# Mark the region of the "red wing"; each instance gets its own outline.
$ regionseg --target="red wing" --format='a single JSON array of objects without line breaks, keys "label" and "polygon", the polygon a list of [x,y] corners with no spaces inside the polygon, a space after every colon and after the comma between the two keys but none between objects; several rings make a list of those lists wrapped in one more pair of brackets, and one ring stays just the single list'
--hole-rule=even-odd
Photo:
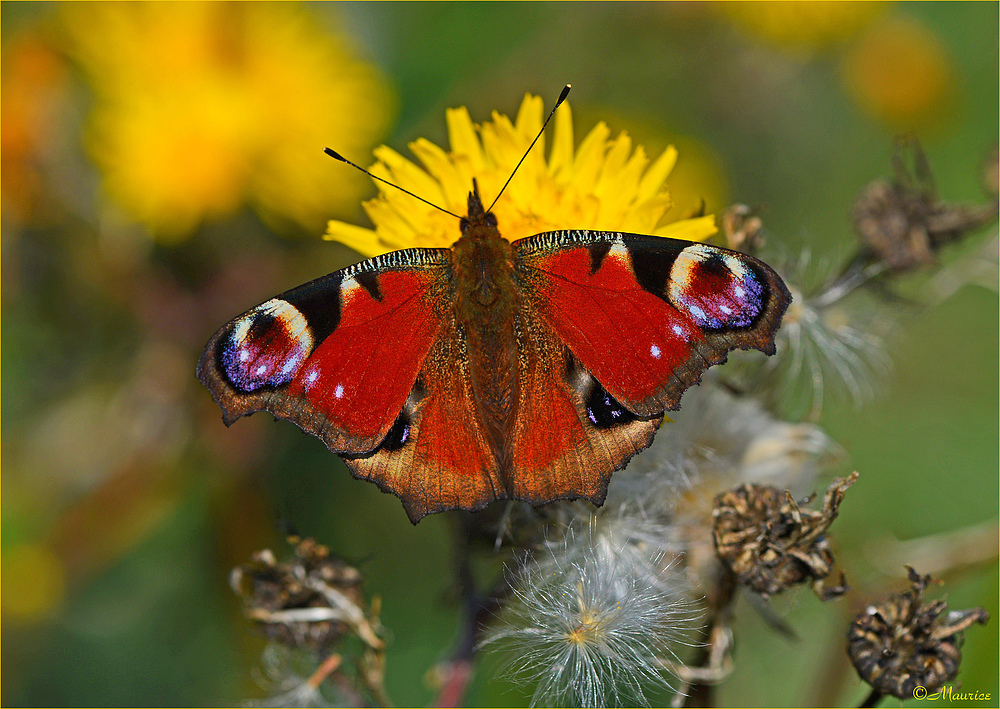
[{"label": "red wing", "polygon": [[508,497],[539,504],[559,499],[586,498],[599,505],[603,503],[612,472],[623,467],[632,456],[650,445],[660,422],[660,416],[639,417],[624,409],[574,357],[552,329],[530,306],[522,308],[518,405],[512,438],[512,459],[505,479]]},{"label": "red wing", "polygon": [[780,278],[764,263],[743,254],[707,245],[650,236],[592,231],[549,232],[515,242],[515,269],[525,298],[607,391],[632,412],[646,416],[677,407],[682,394],[711,365],[725,361],[728,352],[737,348],[774,352],[773,337],[791,297]]},{"label": "red wing", "polygon": [[263,410],[293,422],[322,439],[334,452],[355,454],[373,450],[386,437],[409,396],[426,357],[441,328],[451,289],[449,252],[445,250],[413,249],[382,256],[328,275],[287,292],[247,312],[219,330],[207,344],[198,366],[198,375],[222,408],[227,425],[243,415]]},{"label": "red wing", "polygon": [[376,482],[382,490],[399,496],[409,517],[414,523],[427,514],[453,508],[478,509],[496,498],[505,496],[497,475],[497,462],[484,436],[473,401],[467,360],[463,353],[465,344],[453,317],[446,317],[441,332],[426,359],[417,384],[389,434],[373,452],[355,456],[345,456],[345,462],[356,477]]}]

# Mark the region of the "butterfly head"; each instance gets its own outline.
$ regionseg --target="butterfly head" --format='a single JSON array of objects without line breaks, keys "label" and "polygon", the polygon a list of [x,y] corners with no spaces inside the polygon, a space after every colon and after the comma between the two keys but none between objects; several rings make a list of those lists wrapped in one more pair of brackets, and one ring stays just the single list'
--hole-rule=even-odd
[{"label": "butterfly head", "polygon": [[460,228],[463,234],[474,226],[481,226],[496,227],[498,223],[494,214],[485,210],[478,192],[478,185],[474,177],[473,179],[473,188],[468,197],[468,209],[467,216],[462,218],[460,222]]}]

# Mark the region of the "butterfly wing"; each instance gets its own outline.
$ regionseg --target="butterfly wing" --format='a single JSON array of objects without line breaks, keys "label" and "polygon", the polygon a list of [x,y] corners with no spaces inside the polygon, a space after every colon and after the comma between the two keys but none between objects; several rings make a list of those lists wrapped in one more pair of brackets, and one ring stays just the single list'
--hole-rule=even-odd
[{"label": "butterfly wing", "polygon": [[250,310],[221,328],[209,341],[198,364],[197,374],[223,410],[226,425],[245,415],[264,410],[288,420],[322,439],[332,451],[356,455],[374,450],[386,439],[412,392],[417,376],[443,325],[451,293],[449,250],[411,249],[381,256],[333,273],[286,292]]},{"label": "butterfly wing", "polygon": [[477,509],[504,495],[495,456],[478,421],[469,373],[465,332],[456,324],[453,311],[445,314],[442,327],[425,360],[418,379],[388,435],[376,449],[368,453],[344,456],[345,462],[356,477],[374,482],[383,490],[399,496],[408,515],[413,523],[428,514],[454,508]]},{"label": "butterfly wing", "polygon": [[635,454],[648,446],[660,424],[660,416],[639,416],[623,408],[571,352],[560,335],[530,303],[524,303],[520,313],[519,378],[518,412],[511,435],[509,462],[504,479],[505,496],[538,504],[560,499],[586,498],[598,505],[604,501],[611,473],[620,468]]},{"label": "butterfly wing", "polygon": [[677,407],[684,391],[697,382],[708,367],[725,361],[729,351],[739,348],[774,353],[774,336],[791,296],[778,275],[767,265],[748,255],[708,245],[644,235],[589,231],[555,231],[514,242],[515,270],[525,299],[612,398],[635,416],[652,416]]}]

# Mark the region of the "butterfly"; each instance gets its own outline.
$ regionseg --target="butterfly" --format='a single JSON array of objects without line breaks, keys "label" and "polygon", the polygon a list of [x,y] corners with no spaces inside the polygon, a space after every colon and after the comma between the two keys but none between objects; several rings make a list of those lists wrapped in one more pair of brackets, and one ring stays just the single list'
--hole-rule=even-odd
[{"label": "butterfly", "polygon": [[260,410],[293,422],[339,454],[353,475],[399,497],[411,521],[448,509],[476,510],[499,498],[538,503],[582,497],[601,505],[612,473],[651,443],[666,410],[678,409],[682,393],[736,348],[775,353],[774,336],[791,298],[775,270],[751,256],[710,245],[639,234],[589,230],[552,231],[511,242],[501,235],[496,217],[484,207],[474,181],[459,238],[451,248],[413,248],[380,255],[287,291],[228,322],[207,342],[196,372],[222,409],[226,425]]}]

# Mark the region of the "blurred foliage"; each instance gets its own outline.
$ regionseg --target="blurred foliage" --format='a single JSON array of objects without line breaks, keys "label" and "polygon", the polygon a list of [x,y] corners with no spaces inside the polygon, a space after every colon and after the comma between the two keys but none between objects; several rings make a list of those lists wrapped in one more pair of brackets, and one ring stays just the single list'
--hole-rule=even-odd
[{"label": "blurred foliage", "polygon": [[[550,98],[571,81],[578,131],[600,119],[629,132],[655,156],[671,142],[681,150],[673,180],[698,187],[674,196],[679,209],[695,209],[701,196],[712,212],[735,200],[757,208],[775,244],[841,257],[853,247],[848,211],[862,185],[887,173],[895,133],[914,132],[929,156],[941,197],[956,202],[980,201],[979,164],[998,137],[997,7],[996,3],[538,4],[90,5],[4,3],[2,7],[2,536],[4,705],[231,705],[267,692],[252,681],[264,645],[243,620],[226,574],[262,546],[284,550],[287,528],[315,537],[357,568],[382,600],[382,622],[390,631],[385,690],[400,705],[426,704],[434,694],[424,675],[448,648],[457,626],[446,514],[411,526],[397,500],[353,479],[321,443],[261,414],[226,430],[214,403],[192,376],[199,350],[216,327],[271,295],[357,260],[346,247],[320,240],[325,217],[364,222],[359,199],[374,192],[360,177],[320,153],[326,144],[367,165],[376,140],[400,150],[420,135],[444,145],[444,108],[465,105],[477,122],[496,109],[512,116],[527,91]],[[888,395],[861,409],[828,408],[820,420],[863,474],[838,519],[839,558],[858,589],[886,589],[905,572],[877,566],[879,544],[957,530],[998,518],[998,316],[996,291],[971,285],[926,310],[933,277],[919,274],[910,280]],[[789,643],[748,608],[739,609],[737,672],[721,689],[722,702],[740,704],[857,703],[865,693],[844,663],[849,608],[786,601],[773,607],[810,645]],[[999,696],[996,621],[967,637],[961,686]],[[996,562],[949,579],[948,598],[953,607],[983,606],[998,618]],[[486,668],[473,683],[469,704],[519,704],[527,699]],[[994,232],[944,253],[946,266],[981,248]]]}]

